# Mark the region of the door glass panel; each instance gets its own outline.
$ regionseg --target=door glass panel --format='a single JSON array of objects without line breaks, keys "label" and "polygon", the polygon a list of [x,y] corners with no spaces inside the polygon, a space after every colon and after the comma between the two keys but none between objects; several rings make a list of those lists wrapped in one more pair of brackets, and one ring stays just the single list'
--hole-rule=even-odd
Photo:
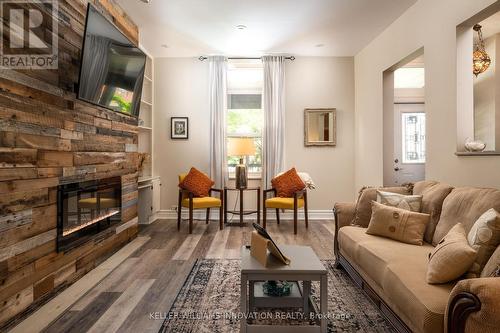
[{"label": "door glass panel", "polygon": [[402,113],[402,163],[425,163],[425,113]]}]

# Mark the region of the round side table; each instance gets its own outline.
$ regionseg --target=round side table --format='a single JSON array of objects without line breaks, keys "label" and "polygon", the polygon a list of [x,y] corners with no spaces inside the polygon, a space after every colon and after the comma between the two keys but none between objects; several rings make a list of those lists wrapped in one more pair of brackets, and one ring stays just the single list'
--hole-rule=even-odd
[{"label": "round side table", "polygon": [[[261,187],[249,187],[240,189],[228,187],[224,187],[224,220],[227,225],[237,225],[242,226],[246,224],[243,221],[244,215],[248,215],[252,214],[257,213],[257,223],[260,224],[260,207]],[[244,210],[244,191],[257,191],[257,210],[247,211]],[[239,191],[239,211],[228,211],[227,203],[228,191]],[[230,213],[235,215],[239,215],[239,223],[228,223],[227,214]]]}]

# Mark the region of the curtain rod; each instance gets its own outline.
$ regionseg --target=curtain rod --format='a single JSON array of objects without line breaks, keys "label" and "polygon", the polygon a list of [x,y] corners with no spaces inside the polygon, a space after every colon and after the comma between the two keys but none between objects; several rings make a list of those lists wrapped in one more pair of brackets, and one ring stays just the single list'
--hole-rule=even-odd
[{"label": "curtain rod", "polygon": [[[258,60],[263,59],[260,57],[228,57],[229,60]],[[292,56],[288,56],[284,59],[294,61],[296,57]],[[200,57],[198,58],[201,62],[209,58],[205,56],[200,56]]]}]

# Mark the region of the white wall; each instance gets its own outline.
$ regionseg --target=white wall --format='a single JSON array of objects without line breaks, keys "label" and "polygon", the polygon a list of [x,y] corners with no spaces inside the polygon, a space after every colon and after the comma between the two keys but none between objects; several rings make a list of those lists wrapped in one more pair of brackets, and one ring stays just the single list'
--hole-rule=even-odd
[{"label": "white wall", "polygon": [[[300,171],[304,171],[309,173],[317,185],[317,189],[309,193],[310,209],[317,210],[331,209],[336,201],[352,201],[354,197],[354,156],[353,152],[354,112],[354,79],[353,75],[354,65],[352,57],[298,57],[294,62],[287,62],[286,73],[286,141],[287,145],[285,155],[287,168],[294,166]],[[337,108],[337,147],[304,147],[304,108]]]},{"label": "white wall", "polygon": [[419,0],[355,57],[355,189],[365,185],[382,185],[383,178],[383,71],[395,64],[420,48],[424,47],[425,74],[425,96],[427,120],[427,151],[426,178],[445,181],[455,185],[467,185],[500,187],[500,157],[457,157],[455,153],[457,145],[457,114],[456,59],[457,55],[456,42],[456,26],[495,2],[494,0]]},{"label": "white wall", "polygon": [[[154,129],[153,163],[156,175],[160,176],[162,181],[161,206],[162,210],[170,209],[173,205],[177,205],[178,185],[177,174],[189,171],[190,166],[194,166],[205,172],[209,172],[209,147],[208,143],[209,131],[208,84],[207,80],[208,72],[207,63],[193,58],[155,58],[155,108],[153,125]],[[189,117],[189,140],[170,140],[170,118],[173,116]]]},{"label": "white wall", "polygon": [[[286,161],[287,167],[295,166],[300,170],[309,172],[317,184],[318,189],[310,193],[309,201],[311,210],[330,210],[335,201],[352,200],[354,184],[353,126],[354,122],[354,58],[298,57],[294,62],[287,61],[286,74]],[[209,147],[208,64],[192,58],[156,58],[155,63],[155,76],[154,157],[155,171],[162,179],[161,210],[167,210],[177,204],[177,175],[188,170],[192,165],[208,173],[209,167]],[[320,107],[337,108],[337,148],[304,148],[303,112],[305,108],[318,108]],[[189,116],[189,141],[170,140],[170,116]],[[255,196],[246,193],[245,209],[255,208]],[[250,181],[251,185],[258,185],[260,181]],[[229,206],[233,208],[234,200],[230,200]]]}]

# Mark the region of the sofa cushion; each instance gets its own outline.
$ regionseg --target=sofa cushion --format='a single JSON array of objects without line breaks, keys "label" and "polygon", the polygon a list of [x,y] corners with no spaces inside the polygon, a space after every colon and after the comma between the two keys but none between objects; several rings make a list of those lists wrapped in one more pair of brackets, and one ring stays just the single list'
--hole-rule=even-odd
[{"label": "sofa cushion", "polygon": [[497,276],[498,272],[500,272],[500,247],[499,245],[488,261],[482,271],[480,277],[490,277]]},{"label": "sofa cushion", "polygon": [[401,261],[388,264],[387,270],[383,284],[383,289],[387,297],[390,301],[392,310],[398,314],[403,314],[402,318],[406,318],[411,323],[410,327],[414,332],[437,333],[442,333],[444,330],[444,315],[448,302],[451,291],[455,285],[455,282],[444,284],[431,285],[426,283],[425,279],[427,267],[427,260],[426,256],[419,256],[408,262]]},{"label": "sofa cushion", "polygon": [[[377,188],[366,187],[362,189],[361,188],[356,205],[355,216],[352,224],[366,228],[369,224],[372,212],[371,209],[371,202],[376,201],[377,197]],[[383,188],[378,188],[384,191],[389,192],[402,194],[407,195],[411,194],[411,189],[408,187],[385,187]]]},{"label": "sofa cushion", "polygon": [[339,231],[339,245],[341,253],[356,261],[356,263],[364,269],[366,274],[374,281],[378,284],[382,285],[382,281],[388,264],[400,260],[404,261],[411,260],[415,257],[426,257],[425,267],[427,265],[428,255],[433,249],[431,245],[426,243],[422,246],[416,246],[411,244],[403,243],[388,238],[367,234],[366,231],[368,229],[355,226],[342,227]]},{"label": "sofa cushion", "polygon": [[432,251],[433,247],[426,243],[422,246],[417,246],[399,242],[383,237],[366,234],[366,229],[353,226],[341,228],[339,232],[339,244],[341,253],[352,259],[365,270],[365,274],[381,286],[388,263],[399,260],[407,260],[401,256],[401,250],[411,256],[415,255],[427,257],[428,253]]},{"label": "sofa cushion", "polygon": [[435,246],[438,243],[433,243],[433,237],[436,226],[439,221],[442,209],[443,202],[448,195],[452,191],[453,187],[444,183],[433,181],[422,181],[415,183],[412,194],[418,195],[422,195],[422,213],[426,213],[430,215],[430,221],[426,229],[424,239],[426,242],[431,243]]},{"label": "sofa cushion", "polygon": [[355,261],[355,266],[361,270],[360,274],[368,277],[377,284],[375,290],[381,290],[380,296],[393,310],[399,316],[404,319],[408,326],[415,332],[443,332],[444,311],[447,305],[449,295],[455,283],[436,285],[430,285],[425,282],[427,269],[428,255],[433,249],[432,245],[426,243],[422,246],[412,245],[377,236],[366,234],[365,228],[350,226],[339,229],[339,241],[340,251],[345,257]]},{"label": "sofa cushion", "polygon": [[468,235],[468,242],[478,253],[475,262],[469,270],[467,276],[469,278],[475,278],[480,277],[481,272],[492,255],[500,244],[500,213],[492,208],[483,214],[473,225]]},{"label": "sofa cushion", "polygon": [[368,234],[386,237],[403,242],[418,245],[423,245],[423,238],[426,226],[429,221],[429,215],[389,206],[373,201],[372,204],[372,216],[367,231]]},{"label": "sofa cushion", "polygon": [[491,208],[500,211],[500,190],[496,189],[466,187],[454,188],[444,201],[441,216],[433,237],[433,243],[438,243],[456,223],[462,223],[466,232],[469,232],[476,220],[484,213]]},{"label": "sofa cushion", "polygon": [[478,253],[469,245],[465,231],[461,223],[455,225],[429,255],[429,262],[427,272],[426,281],[431,284],[447,283],[457,279],[467,271],[473,263]]}]

